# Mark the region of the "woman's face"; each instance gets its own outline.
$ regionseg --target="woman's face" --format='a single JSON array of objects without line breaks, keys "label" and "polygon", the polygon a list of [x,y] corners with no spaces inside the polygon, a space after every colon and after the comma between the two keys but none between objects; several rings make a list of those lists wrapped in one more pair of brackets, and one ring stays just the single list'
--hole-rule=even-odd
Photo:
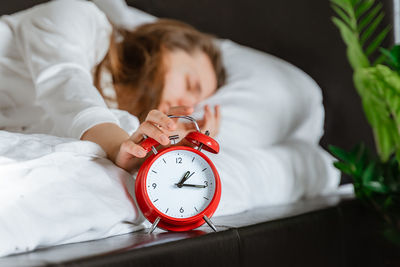
[{"label": "woman's face", "polygon": [[166,70],[164,86],[159,109],[165,113],[167,113],[170,107],[179,106],[186,106],[193,107],[201,101],[212,95],[217,90],[217,81],[215,72],[210,59],[203,51],[196,51],[190,54],[182,50],[179,49],[174,51],[169,51],[164,54],[164,62]]}]

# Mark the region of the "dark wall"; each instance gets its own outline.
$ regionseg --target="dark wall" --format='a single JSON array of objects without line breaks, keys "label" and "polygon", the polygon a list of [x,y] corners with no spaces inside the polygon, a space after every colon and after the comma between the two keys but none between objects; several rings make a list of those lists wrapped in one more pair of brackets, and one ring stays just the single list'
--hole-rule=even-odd
[{"label": "dark wall", "polygon": [[[366,142],[368,146],[373,147],[373,140],[370,128],[367,123],[362,111],[360,100],[352,84],[352,72],[345,56],[345,48],[338,31],[331,22],[330,18],[333,14],[327,0],[225,0],[127,0],[128,4],[160,17],[168,17],[183,20],[197,27],[202,30],[272,54],[282,58],[301,68],[317,81],[323,91],[326,112],[325,133],[321,145],[333,144],[348,148],[361,141]],[[11,1],[0,1],[0,14],[9,14],[45,1],[31,0],[15,0]],[[390,0],[383,1],[386,14],[384,25],[392,22],[392,5]],[[393,42],[389,36],[387,44]]]},{"label": "dark wall", "polygon": [[[323,91],[326,112],[325,135],[321,141],[321,145],[333,144],[348,148],[361,141],[367,142],[368,146],[373,147],[373,140],[371,131],[363,114],[359,98],[352,84],[352,71],[345,56],[345,48],[338,31],[331,21],[332,12],[328,0],[268,0],[189,0],[128,0],[128,4],[160,17],[168,17],[182,20],[192,24],[202,30],[272,54],[282,58],[301,68],[317,81]],[[384,20],[385,25],[391,22],[392,13],[392,6],[390,1],[384,1],[387,16]],[[387,41],[391,43],[390,36]]]},{"label": "dark wall", "polygon": [[0,1],[0,15],[9,14],[28,8],[41,3],[47,2],[49,0],[13,0],[9,1]]}]

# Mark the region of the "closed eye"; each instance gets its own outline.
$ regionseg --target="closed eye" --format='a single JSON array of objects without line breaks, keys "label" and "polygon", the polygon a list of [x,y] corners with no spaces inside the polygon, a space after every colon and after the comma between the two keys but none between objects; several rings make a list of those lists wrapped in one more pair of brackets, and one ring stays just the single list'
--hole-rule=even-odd
[{"label": "closed eye", "polygon": [[196,82],[194,85],[191,81],[188,75],[186,78],[186,86],[188,91],[196,95],[196,96],[200,96],[201,94],[201,86],[199,82]]},{"label": "closed eye", "polygon": [[191,91],[191,86],[189,77],[187,74],[186,79],[186,89],[187,91]]},{"label": "closed eye", "polygon": [[196,89],[196,93],[199,95],[201,95],[201,90],[202,92],[200,83],[197,82],[195,87]]}]

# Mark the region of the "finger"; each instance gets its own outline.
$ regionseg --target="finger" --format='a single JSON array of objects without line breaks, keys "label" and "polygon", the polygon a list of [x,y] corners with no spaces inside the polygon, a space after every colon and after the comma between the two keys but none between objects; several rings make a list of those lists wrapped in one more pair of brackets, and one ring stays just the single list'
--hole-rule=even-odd
[{"label": "finger", "polygon": [[207,125],[209,122],[208,118],[210,118],[207,115],[206,106],[204,106],[203,109],[204,109],[203,118],[198,120],[197,121],[198,126],[203,130],[206,129]]},{"label": "finger", "polygon": [[[126,140],[128,141],[124,141],[121,145],[121,149],[120,147],[121,152],[130,154],[131,155],[135,157],[142,158],[144,158],[145,157],[147,153],[145,149],[139,145],[135,144],[132,140]],[[127,156],[126,154],[125,156]]]},{"label": "finger", "polygon": [[140,131],[142,132],[142,136],[144,133],[145,135],[154,139],[158,142],[163,145],[167,145],[171,142],[170,141],[167,135],[160,129],[151,122],[150,121],[146,121],[142,123],[140,127]]},{"label": "finger", "polygon": [[193,107],[185,106],[174,106],[176,107],[171,107],[168,112],[168,115],[189,115],[193,113],[194,109]]},{"label": "finger", "polygon": [[213,115],[209,106],[207,104],[204,108],[204,123],[203,127],[205,130],[209,130],[213,123]]},{"label": "finger", "polygon": [[219,125],[221,118],[221,110],[220,105],[216,105],[214,108],[215,114],[214,113],[216,121]]},{"label": "finger", "polygon": [[209,117],[211,117],[209,116],[213,114],[212,113],[211,109],[209,105],[206,105],[205,108],[205,114]]},{"label": "finger", "polygon": [[176,127],[176,123],[165,114],[162,112],[158,110],[154,109],[155,110],[151,110],[147,116],[145,121],[149,121],[160,126],[165,129],[170,130],[174,130]]},{"label": "finger", "polygon": [[[163,133],[160,128],[159,128],[149,121],[144,121],[139,127],[131,136],[130,138],[133,142],[138,143],[142,141],[145,135],[154,139],[160,143],[162,144],[164,143],[160,140],[165,138],[160,136],[163,134]],[[158,138],[157,136],[158,133]]]},{"label": "finger", "polygon": [[211,137],[213,137],[217,134],[219,130],[220,118],[220,109],[218,105],[214,107],[214,113],[212,112],[210,107],[208,106],[205,107],[204,116],[204,123],[202,127],[202,130],[208,130],[210,134]]},{"label": "finger", "polygon": [[214,130],[215,130],[213,134],[213,136],[216,136],[219,132],[221,121],[221,110],[219,105],[216,105],[214,109],[215,109],[215,119]]}]

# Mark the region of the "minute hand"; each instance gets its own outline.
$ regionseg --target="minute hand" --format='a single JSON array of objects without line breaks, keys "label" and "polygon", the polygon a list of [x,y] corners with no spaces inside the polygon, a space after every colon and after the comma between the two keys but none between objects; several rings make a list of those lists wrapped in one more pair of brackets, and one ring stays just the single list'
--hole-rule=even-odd
[{"label": "minute hand", "polygon": [[202,188],[206,188],[206,186],[204,185],[190,184],[175,184],[178,186],[184,186],[191,187]]},{"label": "minute hand", "polygon": [[186,181],[188,176],[189,176],[190,172],[188,170],[184,175],[180,181],[177,185],[179,186],[180,185],[185,181]]},{"label": "minute hand", "polygon": [[[180,186],[184,185],[184,182],[188,180],[195,172],[194,172],[189,175],[185,175],[182,179],[178,184],[178,186]],[[189,170],[188,172],[190,173]]]}]

